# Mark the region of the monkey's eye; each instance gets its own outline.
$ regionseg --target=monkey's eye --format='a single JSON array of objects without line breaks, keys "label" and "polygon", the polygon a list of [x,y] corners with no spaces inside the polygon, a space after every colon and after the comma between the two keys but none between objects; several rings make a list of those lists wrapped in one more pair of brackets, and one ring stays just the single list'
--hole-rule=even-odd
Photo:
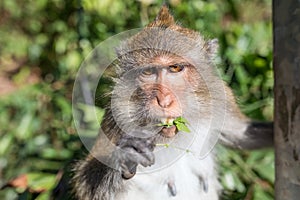
[{"label": "monkey's eye", "polygon": [[156,69],[154,67],[150,67],[150,68],[143,69],[141,73],[142,73],[142,75],[148,76],[152,75],[156,73]]},{"label": "monkey's eye", "polygon": [[182,71],[184,69],[184,65],[174,64],[176,65],[173,65],[169,66],[168,70],[173,73],[177,73]]}]

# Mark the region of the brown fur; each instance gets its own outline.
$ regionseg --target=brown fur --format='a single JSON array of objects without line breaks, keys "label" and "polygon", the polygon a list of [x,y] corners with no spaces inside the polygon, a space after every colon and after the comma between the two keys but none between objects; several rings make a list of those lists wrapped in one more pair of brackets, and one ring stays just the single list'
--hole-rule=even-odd
[{"label": "brown fur", "polygon": [[[163,6],[154,21],[152,22],[139,33],[126,41],[117,50],[120,67],[119,80],[116,81],[115,96],[118,100],[114,107],[109,108],[102,125],[103,130],[112,143],[122,148],[128,148],[128,144],[135,143],[134,138],[129,138],[115,121],[124,121],[121,125],[129,130],[133,129],[132,123],[137,122],[146,124],[152,120],[157,120],[159,110],[172,113],[181,112],[186,113],[193,128],[195,120],[200,119],[200,130],[193,130],[194,134],[202,134],[201,129],[205,130],[212,124],[206,124],[212,116],[222,114],[222,107],[226,108],[224,126],[209,127],[220,134],[221,142],[226,145],[238,148],[257,148],[272,144],[272,124],[253,123],[240,112],[231,91],[220,79],[216,74],[213,61],[217,48],[217,40],[206,41],[199,33],[176,24],[173,17],[170,13],[167,6]],[[202,160],[188,154],[179,159],[172,165],[150,174],[139,174],[131,173],[130,180],[124,180],[124,170],[119,163],[131,157],[103,150],[104,146],[98,139],[90,155],[76,166],[74,179],[76,196],[79,200],[142,199],[205,199],[216,200],[220,189],[215,170],[214,156],[211,152]],[[124,95],[134,88],[133,81],[126,79],[126,73],[148,66],[155,66],[158,73],[156,79],[139,78],[141,87],[132,94],[130,102],[124,101]],[[145,152],[144,158],[150,158],[146,163],[138,162],[136,172],[143,171],[146,166],[153,165],[152,149],[153,138],[143,143],[138,143]],[[174,78],[170,75],[165,77],[161,76],[167,67],[178,63],[188,63],[184,71]],[[105,157],[116,164],[116,169],[111,169],[96,159]],[[182,134],[177,134],[172,139],[179,144],[188,137]],[[197,141],[190,147],[196,151],[200,151],[198,144],[204,141]],[[170,141],[160,136],[154,140],[162,143]],[[157,101],[168,101],[164,108],[160,108]],[[134,113],[140,113],[128,118],[124,109]],[[171,155],[167,153],[162,157],[166,160],[170,159]],[[112,116],[114,112],[118,114],[117,119]],[[155,153],[155,159],[160,158]],[[199,140],[206,139],[201,136]],[[215,124],[221,124],[218,120]]]}]

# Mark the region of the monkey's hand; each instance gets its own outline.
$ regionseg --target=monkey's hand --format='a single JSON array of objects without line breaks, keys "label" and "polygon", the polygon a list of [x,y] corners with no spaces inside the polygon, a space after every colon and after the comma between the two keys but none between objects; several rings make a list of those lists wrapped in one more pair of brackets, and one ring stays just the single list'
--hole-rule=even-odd
[{"label": "monkey's hand", "polygon": [[140,164],[145,167],[153,165],[155,160],[153,151],[155,146],[154,142],[154,138],[140,138],[128,135],[127,135],[123,137],[118,141],[117,146],[120,148],[117,154],[118,157],[118,161],[121,169],[122,177],[125,179],[129,179],[133,177],[135,175],[136,171],[137,165]]}]

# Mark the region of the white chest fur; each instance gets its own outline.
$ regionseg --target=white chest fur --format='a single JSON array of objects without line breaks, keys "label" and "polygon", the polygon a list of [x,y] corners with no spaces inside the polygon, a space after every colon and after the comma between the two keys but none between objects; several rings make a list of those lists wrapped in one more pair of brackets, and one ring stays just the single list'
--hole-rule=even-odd
[{"label": "white chest fur", "polygon": [[138,173],[131,179],[123,182],[128,186],[126,193],[121,194],[115,199],[130,200],[163,200],[167,199],[178,200],[186,199],[193,200],[218,200],[218,192],[220,188],[217,179],[214,163],[213,156],[209,155],[205,158],[201,160],[191,154],[187,153],[170,166],[164,168],[150,173],[141,173],[142,168],[138,168]]}]

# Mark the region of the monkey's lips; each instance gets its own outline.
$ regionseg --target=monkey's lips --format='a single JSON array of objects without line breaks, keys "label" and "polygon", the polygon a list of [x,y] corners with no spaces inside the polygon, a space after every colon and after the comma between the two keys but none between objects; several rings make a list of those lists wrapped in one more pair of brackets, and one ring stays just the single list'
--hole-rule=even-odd
[{"label": "monkey's lips", "polygon": [[171,138],[175,136],[177,132],[177,129],[175,125],[173,125],[169,127],[163,127],[161,131],[160,132],[161,135],[168,138]]},{"label": "monkey's lips", "polygon": [[[168,125],[170,126],[164,127],[162,128],[160,132],[161,135],[168,138],[171,138],[175,136],[177,132],[177,127],[174,125]],[[161,121],[164,124],[172,124],[174,120],[174,118],[162,118]]]}]

